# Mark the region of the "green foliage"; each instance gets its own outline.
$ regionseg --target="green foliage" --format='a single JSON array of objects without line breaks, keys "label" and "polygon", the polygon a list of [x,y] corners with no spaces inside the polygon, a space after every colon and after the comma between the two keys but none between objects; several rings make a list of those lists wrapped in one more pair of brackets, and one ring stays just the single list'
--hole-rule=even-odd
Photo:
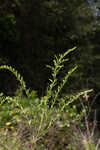
[{"label": "green foliage", "polygon": [[[51,146],[54,140],[56,144],[55,138],[47,138],[47,133],[51,137],[57,134],[58,140],[62,142],[70,137],[68,133],[72,134],[69,128],[69,126],[72,130],[72,124],[78,124],[81,120],[88,110],[88,107],[81,108],[80,113],[77,109],[79,102],[79,97],[87,93],[92,91],[90,90],[83,91],[77,94],[71,95],[67,93],[62,94],[63,88],[67,89],[68,93],[70,88],[71,91],[81,89],[87,89],[95,87],[93,86],[99,87],[99,72],[97,65],[100,58],[94,55],[99,55],[99,24],[97,30],[97,24],[99,21],[94,18],[92,14],[89,6],[86,1],[82,0],[61,0],[63,1],[55,0],[50,1],[44,0],[41,4],[41,1],[33,0],[35,1],[23,1],[22,6],[20,0],[16,0],[12,2],[7,0],[3,4],[1,0],[0,5],[0,39],[1,43],[0,50],[0,56],[6,57],[8,61],[14,66],[19,67],[20,71],[24,72],[28,84],[36,89],[42,90],[43,94],[44,95],[45,87],[48,78],[47,71],[43,66],[46,64],[51,64],[50,59],[53,54],[61,52],[65,49],[78,45],[78,50],[74,56],[70,60],[68,68],[73,68],[67,72],[64,78],[61,77],[62,80],[59,81],[58,77],[61,72],[64,68],[64,63],[68,60],[64,58],[68,53],[74,50],[74,48],[60,55],[55,57],[53,66],[48,65],[52,72],[52,78],[47,88],[46,95],[42,97],[38,98],[35,91],[33,91],[26,89],[26,84],[21,76],[16,70],[9,66],[1,66],[1,69],[6,69],[10,71],[15,75],[21,86],[19,88],[16,92],[16,97],[6,97],[1,94],[0,99],[0,116],[1,126],[5,129],[3,133],[8,130],[6,137],[9,133],[10,127],[14,127],[15,131],[14,132],[16,136],[11,135],[7,140],[4,134],[4,144],[1,139],[1,145],[7,145],[9,146],[3,149],[25,149],[24,146],[19,137],[24,137],[18,132],[23,133],[22,129],[25,128],[31,129],[31,143],[33,147],[38,146],[38,150],[46,149],[43,144],[47,146],[50,145],[52,149],[58,149]],[[22,94],[23,90],[26,92],[27,98],[23,97]],[[68,78],[69,80],[72,75],[71,82],[73,84],[68,84]],[[76,63],[79,66],[72,67],[73,61],[75,65]],[[8,123],[11,122],[11,126],[7,126],[6,123]],[[13,146],[11,148],[9,143],[12,143]],[[68,148],[64,147],[59,149],[68,149]],[[72,150],[72,145],[68,147]],[[20,41],[19,38],[19,30],[20,32]],[[7,62],[3,62],[3,64],[7,64]],[[24,143],[25,144],[29,141],[27,140]],[[76,73],[76,69],[78,70]]]},{"label": "green foliage", "polygon": [[14,14],[11,13],[6,11],[1,10],[0,13],[0,36],[2,36],[2,45],[4,41],[5,43],[6,40],[10,41],[14,41],[18,40],[18,33],[16,29],[16,20]]},{"label": "green foliage", "polygon": [[[70,105],[70,104],[74,104],[72,103],[77,100],[80,96],[85,94],[86,93],[90,92],[93,90],[88,90],[83,92],[79,92],[76,96],[74,95],[72,95],[64,97],[61,98],[61,94],[60,96],[60,100],[59,97],[59,95],[64,86],[68,81],[69,78],[72,74],[77,68],[77,66],[76,66],[69,71],[68,72],[67,74],[59,85],[59,80],[58,82],[57,76],[62,68],[64,67],[64,63],[69,60],[65,58],[68,54],[76,49],[76,47],[75,47],[71,49],[70,49],[63,54],[60,54],[59,57],[55,56],[55,58],[53,62],[54,64],[54,66],[46,66],[49,67],[51,69],[52,73],[52,79],[48,79],[50,80],[50,83],[47,89],[47,95],[46,95],[48,100],[51,99],[51,108],[55,107],[53,106],[55,105],[59,105],[61,111],[63,111],[63,110],[68,113],[68,118],[69,116],[68,122],[64,123],[66,125],[70,126],[70,121],[74,122],[76,120],[80,120],[80,119],[84,114],[85,112],[86,114],[86,108],[83,109],[80,114],[78,114],[77,109],[75,105],[73,105],[72,109]],[[58,102],[58,98],[59,100]]]},{"label": "green foliage", "polygon": [[[0,143],[1,148],[3,149],[3,145],[8,148],[8,147],[12,148],[15,143],[16,150],[17,150],[21,147],[22,148],[26,150],[27,148],[25,149],[25,145],[29,145],[30,144],[32,148],[37,149],[44,149],[48,147],[48,143],[52,143],[52,137],[50,142],[48,139],[48,134],[49,136],[52,132],[56,134],[59,140],[60,136],[64,137],[64,140],[69,139],[68,134],[68,132],[71,133],[71,124],[78,125],[81,120],[86,113],[86,107],[82,108],[82,109],[79,113],[77,110],[77,106],[72,103],[77,100],[79,97],[85,93],[91,92],[93,90],[89,90],[82,92],[78,93],[76,96],[72,95],[74,96],[59,97],[59,94],[65,84],[68,80],[68,79],[71,75],[76,69],[76,67],[70,71],[68,73],[64,78],[60,84],[60,85],[57,84],[58,80],[56,75],[60,73],[62,67],[63,67],[66,60],[68,60],[64,57],[69,53],[76,49],[74,48],[69,50],[63,54],[60,54],[59,57],[55,56],[54,63],[54,67],[50,66],[48,67],[52,69],[52,76],[53,78],[49,84],[46,95],[40,98],[37,96],[35,91],[31,91],[26,89],[26,86],[24,81],[20,74],[14,69],[10,66],[5,66],[7,65],[0,66],[0,69],[6,69],[12,72],[20,83],[22,87],[27,93],[27,97],[16,95],[18,96],[12,97],[9,96],[5,97],[1,92],[0,99],[1,99],[0,104],[0,128],[2,132],[0,135],[2,139]],[[50,108],[48,104],[50,97],[52,102]],[[5,145],[5,136],[9,136],[7,139]],[[56,85],[57,90],[53,90]],[[4,129],[6,135],[3,134]],[[54,145],[51,149],[55,149]],[[11,131],[10,136],[9,135],[10,130]],[[60,145],[56,147],[60,148]],[[9,142],[10,144],[12,146],[9,146]],[[53,136],[55,135],[51,135],[51,137]]]},{"label": "green foliage", "polygon": [[[74,48],[67,51],[62,55],[63,54],[59,55],[59,59],[56,55],[54,60],[54,62],[53,60],[54,66],[49,66],[47,64],[47,68],[48,67],[52,70],[52,75],[53,79],[49,79],[51,83],[48,88],[47,91],[47,96],[49,92],[50,96],[53,95],[50,93],[54,90],[53,89],[57,84],[57,76],[60,70],[64,67],[63,63],[69,60],[64,58],[64,57],[70,53],[72,51],[76,49],[76,47],[74,47]],[[61,84],[60,85],[59,87],[58,85],[57,91],[54,92],[55,97],[55,101],[58,97],[59,93],[60,92],[67,81],[69,77],[77,68],[77,66],[76,66],[68,72],[68,76],[67,74],[64,79],[63,79]]]},{"label": "green foliage", "polygon": [[[81,69],[79,73],[83,75],[80,75],[78,73],[74,74],[79,78],[84,78],[84,82],[84,86],[81,87],[85,87],[86,82],[85,81],[87,79],[84,74],[88,72],[89,67],[91,66],[87,65],[88,59],[92,62],[90,58],[92,55],[92,50],[93,44],[91,44],[90,38],[94,36],[95,22],[90,9],[86,1],[82,0],[65,0],[61,1],[55,0],[50,1],[44,0],[42,4],[41,1],[33,0],[35,1],[28,1],[26,0],[22,2],[18,0],[11,2],[7,0],[7,4],[5,8],[7,15],[10,14],[14,17],[14,21],[16,21],[16,25],[17,33],[20,32],[20,36],[18,41],[15,40],[14,45],[8,33],[15,28],[15,24],[3,30],[1,27],[2,37],[6,35],[7,40],[3,40],[2,45],[1,52],[3,56],[8,58],[10,63],[21,71],[25,74],[26,82],[29,86],[38,90],[39,89],[40,94],[43,95],[45,90],[44,90],[48,81],[49,74],[47,70],[43,66],[50,63],[51,58],[54,54],[61,53],[66,49],[73,46],[78,45],[79,49],[75,56],[77,55],[77,57],[73,56],[75,61],[75,64],[79,64]],[[2,26],[4,27],[9,21],[4,21]],[[20,8],[16,8],[16,2],[18,6],[20,2],[21,4]],[[80,90],[80,86],[79,82],[77,82],[77,86]],[[70,89],[74,89],[75,82]],[[86,56],[84,55],[86,48],[87,50]],[[5,18],[6,14],[0,18]],[[84,63],[83,60],[87,60]],[[1,8],[2,6],[4,4],[1,4]],[[16,36],[15,37],[16,40]]]},{"label": "green foliage", "polygon": [[0,69],[6,69],[13,73],[16,78],[19,82],[21,86],[20,87],[17,91],[18,94],[18,91],[21,95],[23,91],[23,89],[26,93],[27,95],[28,90],[26,90],[26,85],[23,78],[15,69],[10,66],[5,65],[1,65],[3,66],[0,66]]},{"label": "green foliage", "polygon": [[20,0],[15,0],[15,3],[16,7],[20,7],[21,5],[21,4]]},{"label": "green foliage", "polygon": [[[81,89],[85,88],[93,88],[92,84],[97,85],[98,87],[99,79],[95,82],[93,79],[94,77],[89,76],[89,71],[93,76],[95,71],[92,72],[93,69],[95,69],[94,64],[94,60],[96,60],[93,54],[96,52],[93,48],[95,39],[100,39],[94,37],[96,29],[96,21],[92,14],[93,14],[87,2],[83,0],[63,0],[61,1],[55,0],[50,1],[44,0],[42,4],[41,1],[33,0],[35,1],[28,1],[26,0],[22,2],[20,0],[8,1],[7,1],[0,5],[2,9],[0,20],[1,20],[0,24],[1,40],[0,38],[1,43],[1,47],[0,52],[2,58],[2,55],[8,59],[10,64],[12,64],[21,72],[25,74],[26,81],[27,85],[28,85],[35,89],[39,90],[40,95],[44,95],[45,88],[47,84],[49,75],[49,71],[45,70],[43,66],[51,63],[51,59],[54,54],[61,53],[66,49],[78,45],[78,50],[71,60],[76,64],[78,64],[80,73],[75,72],[72,76],[77,78],[81,82],[74,82],[74,79],[72,80],[73,84],[69,85],[69,89],[73,90],[76,86],[77,92],[81,87]],[[20,37],[18,35],[20,31]],[[71,65],[74,63],[70,63]],[[19,6],[21,7],[16,7]],[[70,68],[73,66],[69,67]]]}]

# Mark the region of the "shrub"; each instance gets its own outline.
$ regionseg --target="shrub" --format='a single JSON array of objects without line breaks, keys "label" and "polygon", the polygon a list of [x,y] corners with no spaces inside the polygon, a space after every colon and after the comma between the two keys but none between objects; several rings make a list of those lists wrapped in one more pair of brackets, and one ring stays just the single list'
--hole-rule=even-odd
[{"label": "shrub", "polygon": [[[57,76],[60,72],[61,70],[64,66],[64,64],[68,59],[65,58],[68,54],[76,49],[76,47],[71,49],[70,49],[66,52],[64,54],[60,54],[58,58],[56,55],[55,58],[53,62],[53,66],[47,66],[51,69],[52,73],[52,79],[49,79],[50,81],[46,91],[46,95],[40,98],[39,99],[34,90],[32,90],[32,91],[26,88],[26,85],[24,81],[22,76],[14,69],[10,66],[5,65],[1,66],[0,65],[0,69],[7,69],[12,72],[20,83],[20,87],[17,91],[17,94],[20,90],[22,94],[23,90],[26,92],[26,97],[19,94],[13,97],[7,96],[6,98],[1,92],[0,99],[1,99],[0,104],[0,120],[1,124],[0,124],[2,131],[5,131],[3,135],[2,134],[0,135],[3,139],[1,143],[0,141],[0,146],[5,149],[14,149],[15,146],[17,150],[21,148],[22,149],[38,149],[44,150],[47,146],[49,150],[56,149],[56,147],[58,147],[57,149],[62,149],[61,146],[56,144],[59,140],[63,144],[63,148],[67,148],[67,145],[70,139],[69,138],[70,133],[73,134],[71,129],[72,125],[73,124],[77,125],[81,120],[85,114],[88,108],[86,107],[82,108],[79,113],[77,110],[77,106],[74,103],[80,96],[84,94],[93,91],[91,90],[87,90],[79,93],[75,95],[72,95],[63,97],[60,93],[64,86],[67,82],[72,73],[77,69],[77,66],[76,66],[70,70],[68,72],[62,81],[59,83]],[[5,139],[7,136],[6,142],[5,144]],[[57,138],[54,140],[55,135]],[[68,139],[66,143],[66,138]],[[9,134],[10,131],[10,136]],[[10,142],[10,147],[9,145]]]}]

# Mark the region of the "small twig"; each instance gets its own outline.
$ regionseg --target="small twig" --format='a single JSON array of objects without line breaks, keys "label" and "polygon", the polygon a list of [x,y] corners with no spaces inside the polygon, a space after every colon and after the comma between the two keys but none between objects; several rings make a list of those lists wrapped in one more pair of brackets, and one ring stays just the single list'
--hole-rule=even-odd
[{"label": "small twig", "polygon": [[95,150],[98,150],[98,148],[100,144],[100,137],[99,139],[96,146]]},{"label": "small twig", "polygon": [[98,93],[97,93],[92,102],[89,108],[90,108],[88,114],[88,116],[91,111],[93,105],[95,101],[100,94],[100,92]]},{"label": "small twig", "polygon": [[96,120],[96,109],[95,111],[94,118],[93,127],[91,135],[91,137],[93,137],[95,128],[96,126],[97,121]]}]

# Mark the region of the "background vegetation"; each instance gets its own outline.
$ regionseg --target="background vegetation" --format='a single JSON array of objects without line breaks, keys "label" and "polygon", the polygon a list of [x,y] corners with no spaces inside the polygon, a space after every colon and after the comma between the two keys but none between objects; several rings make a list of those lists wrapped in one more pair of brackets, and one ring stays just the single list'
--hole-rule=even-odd
[{"label": "background vegetation", "polygon": [[[61,1],[55,0],[50,1],[46,0],[42,1],[41,0],[27,1],[21,1],[18,0],[14,1],[6,1],[0,4],[0,42],[1,40],[0,48],[1,64],[9,64],[17,69],[24,77],[26,81],[28,87],[31,87],[39,92],[40,95],[44,95],[45,91],[45,87],[47,84],[48,78],[50,73],[45,66],[51,63],[54,54],[63,53],[68,49],[77,46],[77,51],[72,57],[69,64],[72,65],[73,63],[78,64],[79,68],[76,74],[71,79],[73,83],[70,89],[76,91],[79,89],[90,88],[94,88],[98,93],[99,89],[99,62],[98,64],[99,58],[99,16],[94,17],[94,12],[96,11],[91,9],[93,4],[89,5],[88,1],[80,0],[79,1],[75,0],[65,0]],[[8,93],[14,93],[10,91],[15,87],[16,89],[16,82],[12,79],[8,73],[4,76],[8,77],[4,80],[11,80],[10,85],[8,81],[4,81],[7,83],[2,83],[2,77],[2,72],[0,76],[1,82],[1,92],[4,88],[4,92],[9,95]],[[75,79],[79,81],[74,83]]]}]

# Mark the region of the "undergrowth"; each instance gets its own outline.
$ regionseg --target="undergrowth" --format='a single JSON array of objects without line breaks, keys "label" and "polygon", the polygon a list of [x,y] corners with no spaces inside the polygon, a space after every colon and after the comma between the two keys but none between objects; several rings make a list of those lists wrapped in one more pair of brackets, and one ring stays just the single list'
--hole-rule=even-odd
[{"label": "undergrowth", "polygon": [[[83,137],[85,137],[81,130],[81,126],[85,126],[89,128],[83,121],[86,116],[88,109],[87,105],[83,105],[78,109],[76,101],[79,101],[78,103],[82,103],[79,100],[80,96],[82,100],[82,95],[85,95],[93,91],[91,90],[82,91],[76,94],[71,95],[61,96],[61,92],[64,86],[67,82],[69,78],[76,70],[78,66],[75,65],[72,69],[68,71],[60,83],[57,78],[57,76],[63,67],[65,62],[69,60],[65,57],[77,48],[75,47],[70,49],[63,54],[61,54],[57,57],[56,55],[53,61],[53,66],[46,66],[51,69],[52,73],[52,79],[49,79],[49,83],[46,92],[45,96],[39,98],[35,91],[26,88],[25,82],[23,78],[15,69],[10,66],[4,65],[0,67],[0,69],[6,69],[13,73],[16,77],[20,84],[19,90],[18,88],[15,96],[11,97],[9,96],[5,97],[2,92],[0,95],[0,150],[56,150],[60,150],[64,149],[69,150],[92,150],[83,142]],[[94,146],[93,150],[98,150],[99,141],[97,145],[93,144],[92,148]],[[93,138],[91,143],[87,138],[87,145],[92,145],[93,143]],[[26,93],[26,96],[22,96],[23,89]],[[77,138],[82,139],[81,142],[77,140]],[[81,144],[81,149],[79,148]],[[21,92],[21,94],[17,93]]]}]

